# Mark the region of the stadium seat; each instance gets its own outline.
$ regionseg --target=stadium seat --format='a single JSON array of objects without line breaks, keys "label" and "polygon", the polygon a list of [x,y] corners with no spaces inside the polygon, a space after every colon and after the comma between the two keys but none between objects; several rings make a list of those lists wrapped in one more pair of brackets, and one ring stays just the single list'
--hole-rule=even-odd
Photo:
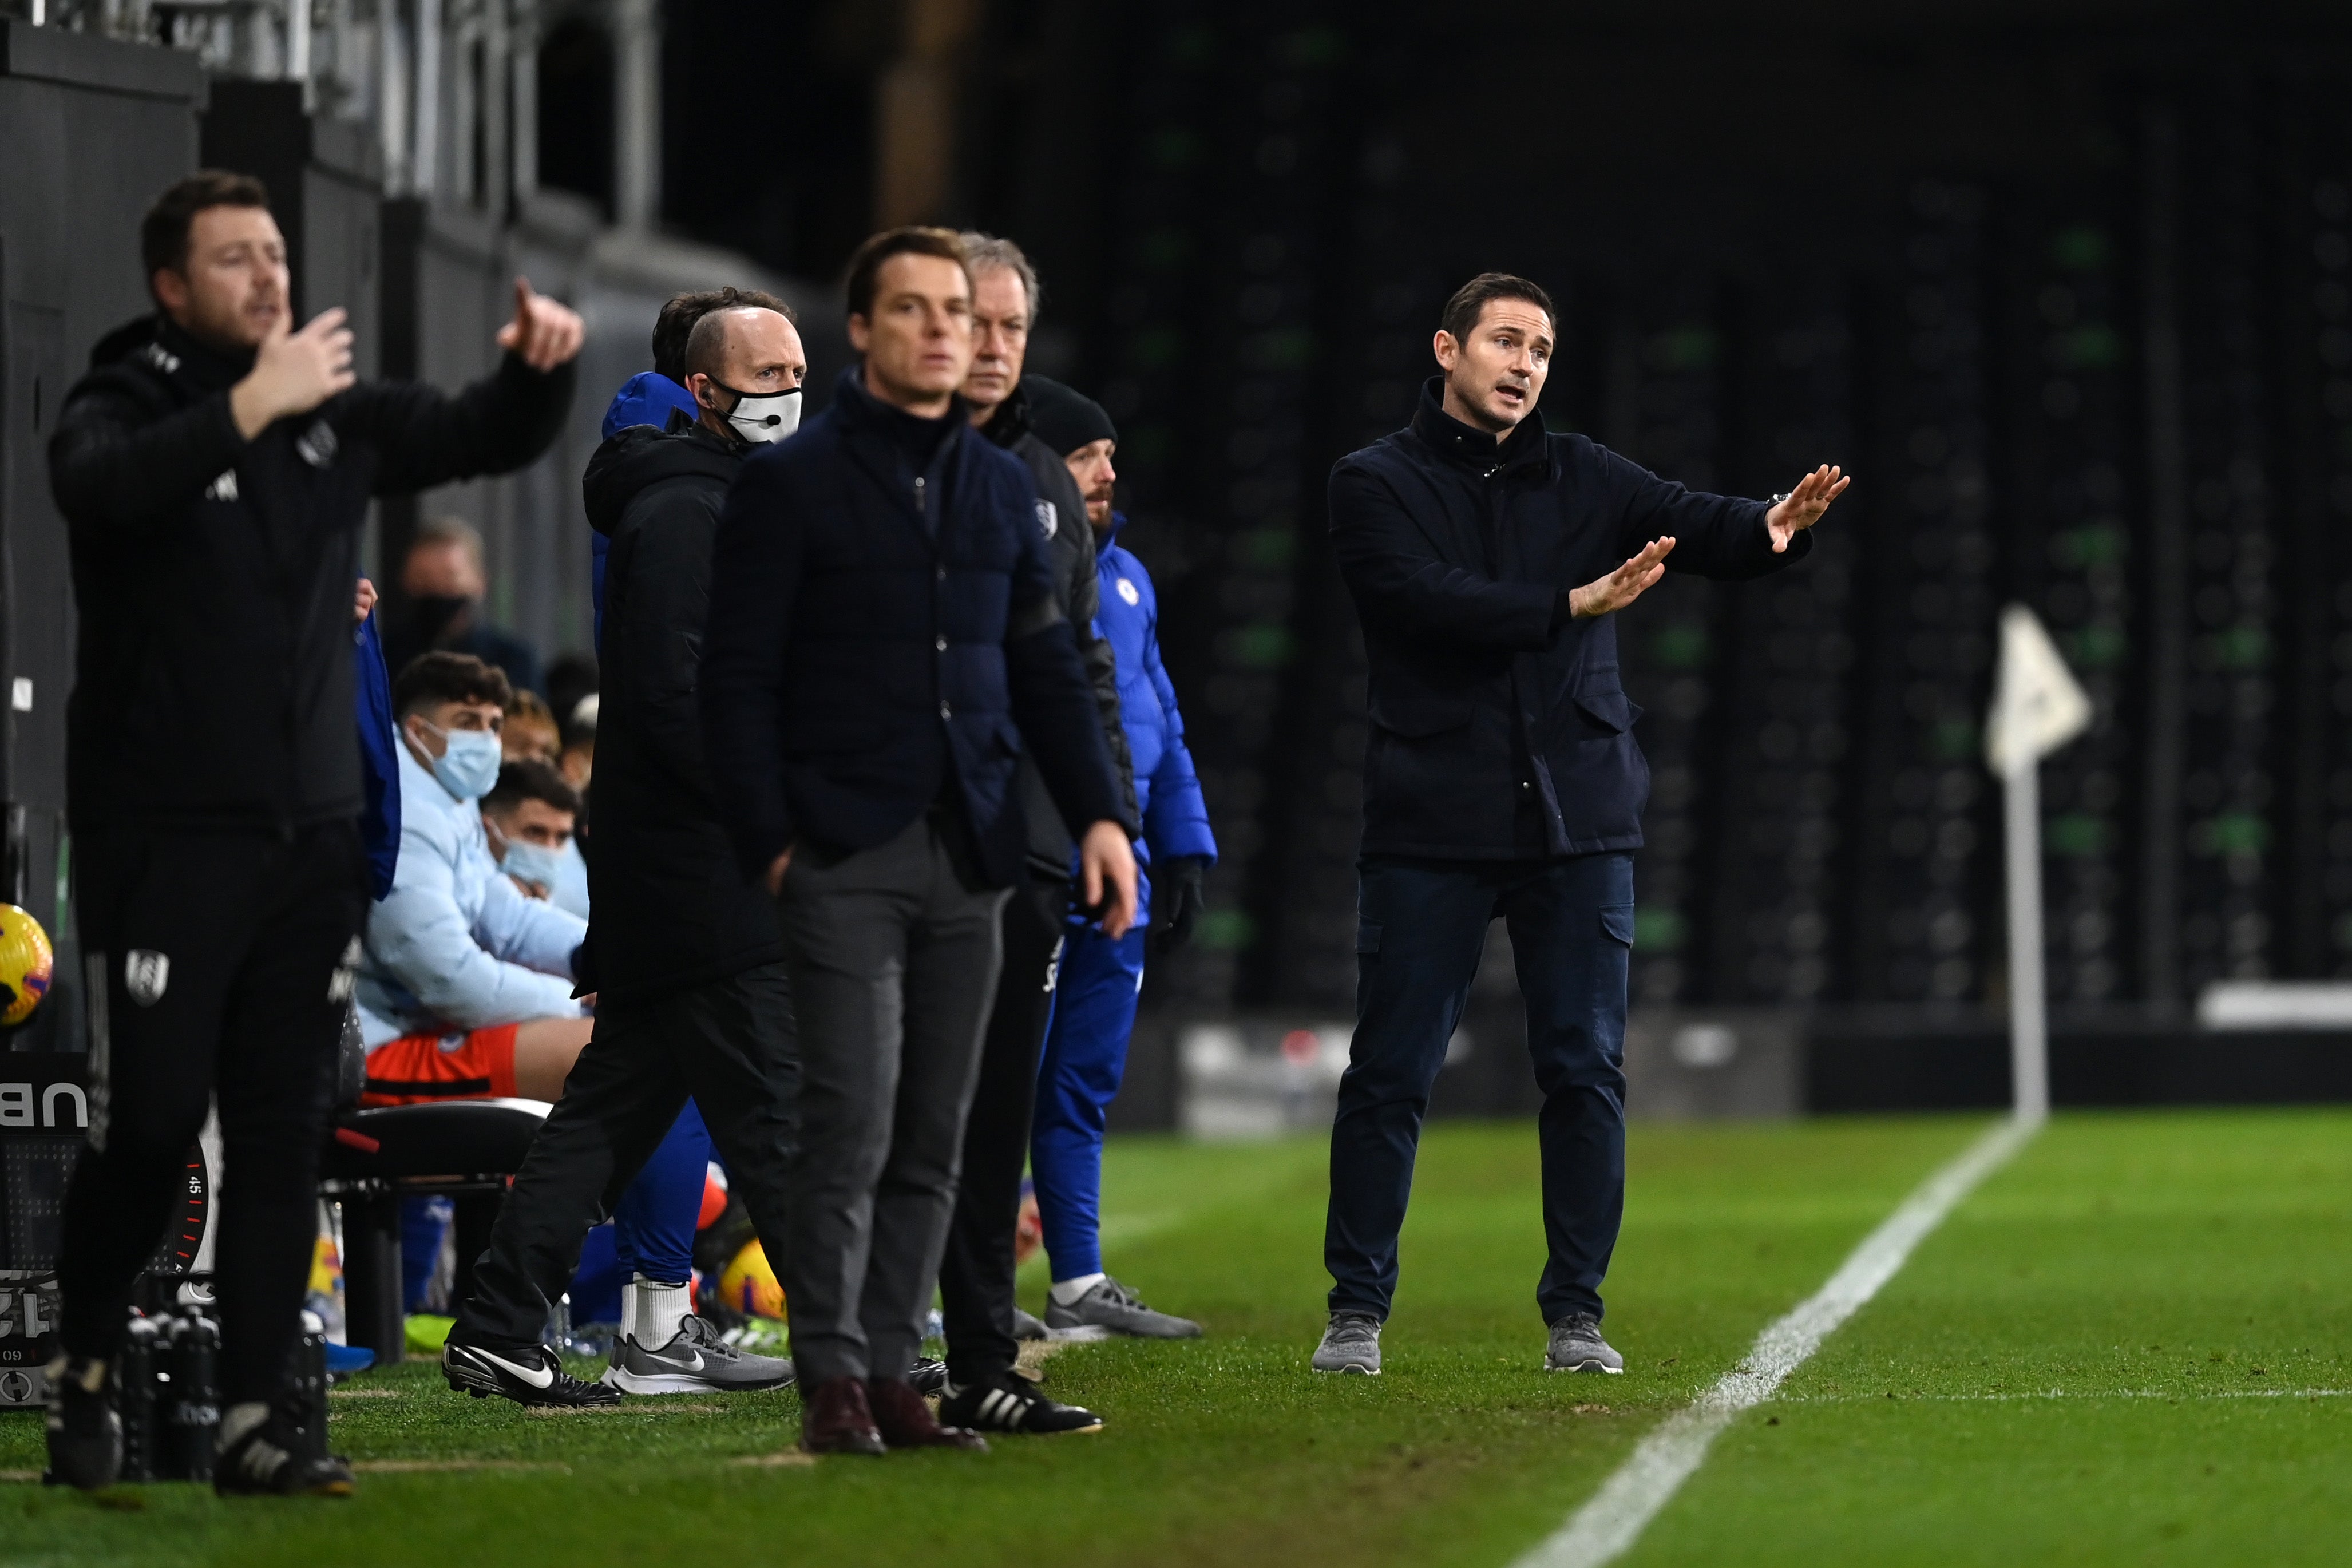
[{"label": "stadium seat", "polygon": [[401,1197],[422,1193],[450,1194],[456,1202],[457,1295],[462,1298],[467,1276],[484,1246],[510,1177],[519,1168],[550,1107],[541,1101],[496,1098],[341,1110],[336,1117],[321,1164],[320,1194],[341,1205],[344,1219],[344,1268],[348,1342],[374,1351],[380,1365],[403,1360],[404,1337],[399,1205]]}]

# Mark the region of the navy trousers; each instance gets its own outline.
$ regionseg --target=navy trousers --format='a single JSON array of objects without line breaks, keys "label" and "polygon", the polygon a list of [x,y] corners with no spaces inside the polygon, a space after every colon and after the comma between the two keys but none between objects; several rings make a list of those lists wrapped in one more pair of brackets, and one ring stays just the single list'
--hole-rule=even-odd
[{"label": "navy trousers", "polygon": [[1367,858],[1360,866],[1358,1020],[1332,1132],[1325,1263],[1334,1280],[1328,1308],[1387,1318],[1398,1275],[1398,1237],[1405,1215],[1422,1121],[1450,1038],[1460,1021],[1491,920],[1506,919],[1527,1014],[1528,1047],[1544,1103],[1539,1117],[1543,1213],[1549,1258],[1536,1296],[1547,1324],[1572,1311],[1602,1312],[1600,1291],[1621,1226],[1624,1181],[1622,1048],[1633,904],[1631,855],[1612,853],[1543,861],[1463,862]]}]

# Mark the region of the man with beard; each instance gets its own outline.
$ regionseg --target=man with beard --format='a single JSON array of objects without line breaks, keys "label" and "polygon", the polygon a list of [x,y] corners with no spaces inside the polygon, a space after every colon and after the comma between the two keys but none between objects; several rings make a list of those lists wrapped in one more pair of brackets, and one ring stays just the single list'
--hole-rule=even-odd
[{"label": "man with beard", "polygon": [[540,1338],[550,1301],[573,1275],[587,1228],[612,1210],[694,1096],[755,1226],[769,1238],[784,1235],[783,1175],[794,1145],[795,1059],[791,994],[772,910],[762,890],[741,876],[717,815],[700,731],[698,661],[711,591],[712,541],[724,498],[746,455],[797,428],[806,359],[793,325],[776,309],[738,306],[704,314],[691,332],[683,370],[699,417],[671,412],[667,431],[631,426],[600,446],[583,481],[591,524],[609,539],[598,766],[591,788],[599,847],[589,869],[593,909],[582,983],[600,994],[595,1029],[517,1177],[442,1357],[450,1386],[538,1405],[593,1405],[631,1394],[756,1390],[791,1381],[791,1363],[736,1351],[690,1309],[688,1279],[631,1281],[625,1323],[602,1386],[570,1380]]},{"label": "man with beard", "polygon": [[48,1462],[57,1480],[87,1489],[110,1485],[121,1468],[121,1428],[104,1391],[131,1291],[177,1195],[185,1153],[215,1096],[235,1184],[225,1205],[216,1274],[224,1321],[216,1489],[230,1493],[347,1495],[352,1477],[341,1459],[307,1458],[282,1398],[315,1237],[316,1172],[369,879],[354,825],[363,808],[351,633],[360,530],[372,500],[521,467],[553,440],[569,404],[581,319],[520,280],[498,370],[453,397],[413,383],[357,384],[343,310],[332,308],[294,331],[285,244],[257,181],[207,170],[164,191],[142,224],[142,260],[158,310],[107,336],[60,409],[49,455],[53,489],[68,524],[80,627],[68,735],[68,797],[92,1034],[90,1131],[65,1205],[60,1357],[49,1366]]},{"label": "man with beard", "polygon": [[[1053,1005],[1065,917],[1070,903],[1074,847],[1034,761],[1024,757],[1019,777],[1030,836],[1024,878],[1002,912],[1003,966],[964,1135],[961,1177],[940,1275],[949,1374],[942,1409],[950,1424],[975,1429],[1037,1434],[1098,1431],[1102,1422],[1091,1411],[1055,1402],[1016,1373],[1015,1240],[1041,1042]],[[1098,605],[1095,537],[1086,522],[1086,504],[1059,453],[1033,433],[1021,375],[1040,293],[1035,271],[1024,253],[1010,240],[968,232],[963,237],[973,276],[973,359],[961,388],[975,429],[1024,461],[1038,489],[1037,519],[1062,612],[1076,635],[1132,814],[1134,782],[1118,714],[1117,676],[1110,645],[1094,627]]]}]

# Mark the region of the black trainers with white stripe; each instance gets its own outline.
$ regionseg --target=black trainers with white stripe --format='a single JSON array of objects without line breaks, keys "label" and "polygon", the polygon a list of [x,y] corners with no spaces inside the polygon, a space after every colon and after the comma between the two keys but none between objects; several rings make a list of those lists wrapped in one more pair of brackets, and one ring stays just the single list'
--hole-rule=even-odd
[{"label": "black trainers with white stripe", "polygon": [[950,1384],[943,1392],[938,1417],[942,1424],[971,1430],[1040,1435],[1099,1432],[1104,1425],[1100,1416],[1082,1407],[1055,1402],[1016,1373],[1006,1373],[961,1388]]},{"label": "black trainers with white stripe", "polygon": [[444,1348],[440,1363],[450,1389],[481,1398],[497,1395],[522,1405],[581,1408],[618,1405],[625,1395],[619,1388],[575,1378],[564,1371],[556,1353],[541,1345],[486,1345],[463,1341],[454,1331]]},{"label": "black trainers with white stripe", "polygon": [[295,1452],[289,1438],[274,1417],[254,1427],[215,1457],[213,1481],[217,1494],[226,1496],[327,1497],[342,1498],[353,1495],[353,1477],[347,1461],[338,1455],[306,1456]]}]

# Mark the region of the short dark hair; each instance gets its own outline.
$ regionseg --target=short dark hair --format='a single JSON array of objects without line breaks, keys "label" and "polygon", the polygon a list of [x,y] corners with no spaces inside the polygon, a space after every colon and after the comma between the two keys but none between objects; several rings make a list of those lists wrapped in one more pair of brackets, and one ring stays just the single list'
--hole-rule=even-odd
[{"label": "short dark hair", "polygon": [[1472,279],[1454,293],[1445,305],[1441,319],[1440,328],[1463,343],[1475,329],[1487,302],[1496,300],[1518,300],[1535,305],[1544,312],[1557,332],[1558,314],[1550,296],[1538,285],[1524,278],[1499,272],[1484,272]]},{"label": "short dark hair", "polygon": [[797,321],[796,312],[784,300],[765,291],[730,287],[679,293],[667,300],[659,312],[650,339],[655,372],[683,385],[688,345],[693,328],[705,315],[722,309],[753,307],[775,310],[790,321]]},{"label": "short dark hair", "polygon": [[870,317],[878,271],[883,264],[894,257],[909,254],[932,256],[954,261],[965,273],[968,285],[971,282],[971,262],[964,241],[957,231],[929,226],[908,226],[877,233],[860,245],[849,261],[845,283],[846,311],[852,315]]},{"label": "short dark hair", "polygon": [[566,782],[557,769],[542,760],[529,758],[503,763],[494,787],[482,797],[481,809],[503,816],[518,808],[526,800],[539,800],[555,810],[578,816],[582,804],[580,794]]},{"label": "short dark hair", "polygon": [[185,265],[193,221],[200,212],[217,206],[269,207],[266,187],[255,176],[226,171],[205,168],[165,188],[144,215],[140,227],[143,276],[150,280],[158,270],[181,270]]},{"label": "short dark hair", "polygon": [[401,671],[393,687],[394,716],[402,719],[423,708],[443,702],[493,704],[503,710],[511,700],[512,690],[505,672],[473,656],[437,649],[416,657]]}]

